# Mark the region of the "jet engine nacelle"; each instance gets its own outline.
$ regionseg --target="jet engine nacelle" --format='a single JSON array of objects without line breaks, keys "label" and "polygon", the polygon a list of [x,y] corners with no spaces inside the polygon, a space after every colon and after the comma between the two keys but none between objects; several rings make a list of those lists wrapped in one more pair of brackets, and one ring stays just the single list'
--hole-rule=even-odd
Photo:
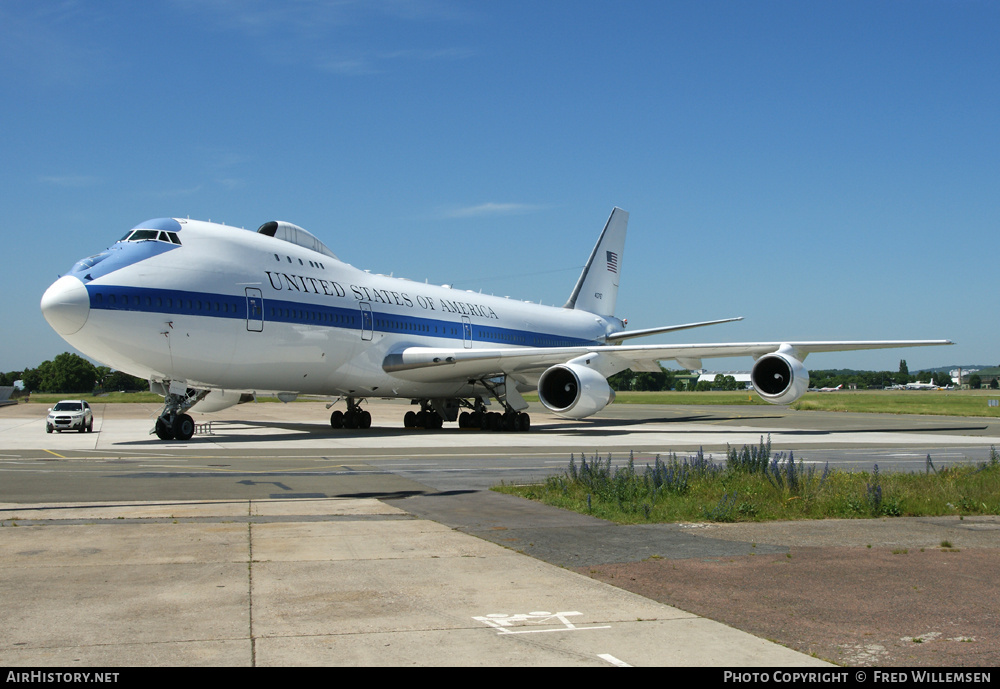
[{"label": "jet engine nacelle", "polygon": [[554,413],[565,418],[582,419],[599,411],[612,402],[616,396],[605,377],[593,369],[578,364],[568,363],[550,367],[540,377],[538,383],[538,396],[543,405]]},{"label": "jet engine nacelle", "polygon": [[751,378],[754,387],[759,396],[766,401],[773,404],[790,404],[799,398],[807,391],[809,384],[809,374],[800,360],[788,354],[779,352],[761,356],[752,367]]}]

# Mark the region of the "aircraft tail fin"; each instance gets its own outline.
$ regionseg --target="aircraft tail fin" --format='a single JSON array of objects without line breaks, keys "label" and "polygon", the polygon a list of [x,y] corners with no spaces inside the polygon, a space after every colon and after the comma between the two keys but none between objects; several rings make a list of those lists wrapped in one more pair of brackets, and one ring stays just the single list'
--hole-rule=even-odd
[{"label": "aircraft tail fin", "polygon": [[615,206],[587,262],[565,307],[587,311],[603,317],[613,317],[616,305],[627,226],[629,213]]}]

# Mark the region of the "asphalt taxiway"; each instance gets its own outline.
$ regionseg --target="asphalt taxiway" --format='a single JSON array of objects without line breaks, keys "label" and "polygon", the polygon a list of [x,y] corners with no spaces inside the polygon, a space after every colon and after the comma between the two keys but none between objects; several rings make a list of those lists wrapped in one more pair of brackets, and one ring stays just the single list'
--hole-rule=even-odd
[{"label": "asphalt taxiway", "polygon": [[[322,404],[247,404],[220,414],[189,442],[163,442],[148,434],[155,408],[147,405],[95,405],[95,433],[44,434],[44,407],[24,404],[0,410],[0,617],[0,663],[7,665],[583,665],[818,665],[817,659],[713,621],[578,574],[566,568],[657,558],[711,557],[788,550],[779,539],[700,533],[672,524],[630,529],[485,491],[494,483],[535,479],[564,470],[570,452],[644,458],[656,453],[717,452],[771,435],[772,446],[810,461],[920,469],[930,453],[935,464],[983,460],[1000,441],[1000,423],[994,419],[797,413],[778,408],[736,408],[613,406],[598,421],[568,422],[534,412],[531,434],[402,430],[403,404],[370,404],[375,428],[364,432],[329,429]],[[940,541],[941,528],[930,525],[922,538]],[[874,541],[899,542],[898,533]]]}]

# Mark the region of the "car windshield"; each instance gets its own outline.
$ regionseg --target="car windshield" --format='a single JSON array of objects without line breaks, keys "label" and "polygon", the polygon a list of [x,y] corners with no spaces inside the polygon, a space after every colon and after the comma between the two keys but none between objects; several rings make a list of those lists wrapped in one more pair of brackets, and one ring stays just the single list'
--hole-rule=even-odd
[{"label": "car windshield", "polygon": [[54,411],[81,411],[83,408],[81,402],[59,402],[54,406]]}]

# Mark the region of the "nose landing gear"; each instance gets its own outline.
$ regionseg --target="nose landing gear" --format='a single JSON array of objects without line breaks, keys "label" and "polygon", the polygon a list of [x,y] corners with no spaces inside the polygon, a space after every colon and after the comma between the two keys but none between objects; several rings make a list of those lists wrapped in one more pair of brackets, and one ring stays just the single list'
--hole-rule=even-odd
[{"label": "nose landing gear", "polygon": [[181,394],[165,391],[164,398],[164,406],[157,419],[151,434],[155,434],[160,440],[188,440],[194,435],[195,425],[191,416],[184,412],[207,395],[209,391],[205,390],[200,391],[188,388]]}]

